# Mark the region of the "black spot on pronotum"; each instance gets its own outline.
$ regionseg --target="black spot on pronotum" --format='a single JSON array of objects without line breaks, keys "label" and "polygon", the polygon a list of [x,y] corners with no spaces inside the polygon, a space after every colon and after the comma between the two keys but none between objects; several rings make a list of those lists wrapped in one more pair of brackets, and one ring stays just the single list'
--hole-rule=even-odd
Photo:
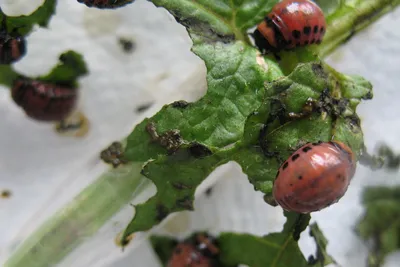
[{"label": "black spot on pronotum", "polygon": [[305,35],[309,35],[311,32],[311,27],[309,26],[307,26],[303,28],[303,32]]},{"label": "black spot on pronotum", "polygon": [[318,26],[316,26],[318,25],[314,26],[313,33],[314,31],[314,34],[318,33]]},{"label": "black spot on pronotum", "polygon": [[317,146],[322,144],[322,141],[320,141],[312,143],[313,146]]},{"label": "black spot on pronotum", "polygon": [[191,143],[193,144],[190,144],[189,148],[188,148],[191,155],[196,158],[203,158],[212,155],[212,151],[205,146],[199,143],[195,142]]},{"label": "black spot on pronotum", "polygon": [[293,162],[297,160],[300,156],[299,154],[296,154],[292,156],[292,160]]},{"label": "black spot on pronotum", "polygon": [[183,100],[178,100],[180,101],[176,101],[171,104],[172,107],[177,108],[186,108],[189,104],[188,102]]},{"label": "black spot on pronotum", "polygon": [[311,150],[312,150],[312,148],[308,146],[305,147],[301,150],[306,153]]},{"label": "black spot on pronotum", "polygon": [[301,32],[297,30],[293,30],[292,32],[292,36],[296,39],[299,39],[301,36]]},{"label": "black spot on pronotum", "polygon": [[301,180],[304,178],[300,175],[299,177],[298,175],[298,179]]},{"label": "black spot on pronotum", "polygon": [[161,204],[158,204],[156,207],[156,219],[157,221],[161,221],[166,217],[167,217],[169,213],[168,208]]},{"label": "black spot on pronotum", "polygon": [[288,167],[289,163],[287,162],[285,162],[282,167],[283,171],[284,170]]}]

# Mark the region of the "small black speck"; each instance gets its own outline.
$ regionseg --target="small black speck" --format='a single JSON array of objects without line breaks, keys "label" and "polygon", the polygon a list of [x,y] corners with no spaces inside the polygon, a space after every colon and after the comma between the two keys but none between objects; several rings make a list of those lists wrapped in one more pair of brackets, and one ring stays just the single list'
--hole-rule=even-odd
[{"label": "small black speck", "polygon": [[195,142],[194,142],[189,146],[188,150],[189,149],[191,155],[196,158],[203,158],[209,156],[213,154],[211,150],[205,146],[199,143]]},{"label": "small black speck", "polygon": [[183,208],[187,210],[194,210],[193,206],[193,202],[191,198],[189,197],[185,197],[176,201],[176,205],[181,208]]},{"label": "small black speck", "polygon": [[318,25],[314,26],[314,30],[313,30],[315,34],[318,33],[318,26],[316,26]]},{"label": "small black speck", "polygon": [[141,113],[145,111],[150,108],[153,104],[154,103],[148,103],[141,105],[136,108],[136,111],[137,113]]},{"label": "small black speck", "polygon": [[129,53],[133,52],[135,48],[135,43],[131,40],[126,39],[122,38],[121,39],[120,37],[119,42],[121,46],[124,51],[124,52]]},{"label": "small black speck", "polygon": [[297,177],[299,178],[297,179],[302,180],[303,177],[301,175]]},{"label": "small black speck", "polygon": [[301,150],[306,153],[311,150],[312,150],[312,148],[308,146],[305,147]]},{"label": "small black speck", "polygon": [[283,171],[284,170],[288,167],[289,163],[287,162],[285,162],[282,167]]},{"label": "small black speck", "polygon": [[164,206],[160,204],[158,204],[156,208],[156,218],[158,221],[162,221],[169,213],[168,209]]},{"label": "small black speck", "polygon": [[293,185],[294,184],[290,184],[291,188]]},{"label": "small black speck", "polygon": [[180,101],[176,101],[172,103],[171,102],[171,106],[175,108],[182,108],[182,109],[186,108],[189,104],[189,103],[183,100],[178,100]]},{"label": "small black speck", "polygon": [[323,28],[325,27],[321,27],[320,29],[320,33],[323,33],[325,29]]},{"label": "small black speck", "polygon": [[292,36],[297,39],[299,39],[301,36],[301,32],[297,30],[293,30],[292,32]]},{"label": "small black speck", "polygon": [[304,26],[303,32],[305,35],[309,35],[311,32],[311,27],[310,26],[306,26],[305,28]]},{"label": "small black speck", "polygon": [[321,42],[320,38],[319,40],[316,41],[316,44],[320,44]]},{"label": "small black speck", "polygon": [[213,191],[213,187],[209,187],[205,192],[205,195],[208,197],[210,197]]},{"label": "small black speck", "polygon": [[315,43],[315,39],[312,39],[310,43],[310,44],[314,44]]},{"label": "small black speck", "polygon": [[293,162],[299,158],[301,156],[298,154],[296,154],[292,156],[292,160]]}]

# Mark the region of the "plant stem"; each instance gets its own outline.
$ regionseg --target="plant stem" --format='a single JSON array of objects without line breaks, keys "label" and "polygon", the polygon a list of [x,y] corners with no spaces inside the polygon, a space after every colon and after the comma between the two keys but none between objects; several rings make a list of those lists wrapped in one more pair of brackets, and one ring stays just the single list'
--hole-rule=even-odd
[{"label": "plant stem", "polygon": [[[104,174],[95,182],[82,191],[77,197],[50,218],[37,230],[23,242],[22,246],[17,249],[4,265],[6,267],[38,267],[51,266],[59,262],[70,252],[79,245],[86,239],[96,233],[98,229],[104,225],[107,221],[131,200],[134,190],[142,191],[148,187],[142,186],[144,181],[148,186],[151,182],[140,175],[142,164],[136,162],[111,170]],[[134,192],[136,197],[140,192]]]},{"label": "plant stem", "polygon": [[373,23],[384,15],[394,10],[394,8],[400,4],[400,0],[359,0],[355,1],[352,1],[352,4],[345,4],[349,1],[343,1],[340,8],[331,15],[327,17],[327,22],[328,26],[326,34],[323,41],[319,47],[319,54],[322,58],[325,57],[331,53],[342,44],[346,42],[350,39],[357,33]]}]

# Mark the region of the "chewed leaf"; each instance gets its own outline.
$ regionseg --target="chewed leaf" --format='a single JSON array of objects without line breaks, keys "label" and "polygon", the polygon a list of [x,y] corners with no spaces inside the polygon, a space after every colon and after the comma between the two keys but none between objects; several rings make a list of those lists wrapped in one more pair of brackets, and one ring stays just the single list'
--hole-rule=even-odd
[{"label": "chewed leaf", "polygon": [[310,234],[314,239],[317,246],[316,256],[310,256],[309,259],[309,264],[313,266],[319,266],[321,267],[326,266],[330,264],[336,264],[336,262],[327,252],[327,247],[328,241],[325,237],[320,229],[316,223],[313,223],[310,227]]},{"label": "chewed leaf", "polygon": [[[242,142],[242,146],[232,159],[236,161],[242,166],[243,172],[247,174],[251,183],[259,190],[267,194],[271,194],[273,182],[279,166],[289,155],[306,142],[312,142],[338,140],[347,144],[359,155],[363,146],[363,136],[360,125],[360,121],[355,111],[357,104],[367,96],[372,95],[370,83],[360,78],[353,80],[347,76],[331,71],[329,67],[320,63],[306,63],[298,66],[290,75],[267,84],[266,89],[266,95],[263,103],[258,110],[248,117]],[[353,92],[353,88],[358,89]]]},{"label": "chewed leaf", "polygon": [[53,68],[48,74],[37,78],[39,80],[61,84],[65,83],[70,84],[76,83],[76,80],[80,77],[88,74],[88,70],[85,62],[82,55],[74,51],[67,51],[60,55],[59,59],[60,63]]},{"label": "chewed leaf", "polygon": [[147,230],[159,223],[167,216],[173,212],[185,210],[193,210],[194,194],[197,186],[219,165],[225,163],[222,157],[216,153],[212,154],[207,153],[206,155],[198,153],[199,149],[197,144],[196,149],[192,149],[193,145],[189,145],[181,148],[172,155],[168,156],[159,156],[156,160],[148,162],[143,168],[141,173],[153,181],[157,188],[157,193],[146,202],[135,207],[135,217],[126,228],[123,238],[125,238],[134,232]]},{"label": "chewed leaf", "polygon": [[[55,12],[56,5],[58,0],[45,0],[43,4],[39,8],[29,15],[25,16],[26,15],[12,17],[8,15],[6,20],[7,28],[7,32],[11,32],[15,30],[21,35],[26,35],[32,30],[33,26],[37,24],[42,27],[47,27],[50,19]],[[0,19],[3,19],[4,14],[1,12]]]},{"label": "chewed leaf", "polygon": [[218,240],[220,245],[222,262],[232,266],[240,264],[245,264],[254,267],[286,267],[290,266],[303,267],[309,266],[307,261],[300,250],[297,242],[301,233],[307,226],[310,219],[310,215],[301,215],[293,213],[285,213],[287,221],[282,232],[278,233],[273,233],[263,237],[259,237],[248,234],[226,233],[221,234]]},{"label": "chewed leaf", "polygon": [[239,41],[231,44],[203,44],[197,45],[193,49],[205,62],[208,72],[207,76],[208,86],[207,94],[201,99],[194,103],[186,103],[179,101],[166,106],[154,116],[138,125],[128,138],[128,144],[125,153],[127,159],[135,161],[145,161],[156,156],[161,153],[165,154],[165,150],[155,144],[146,130],[146,126],[150,121],[156,124],[157,132],[162,133],[176,128],[185,141],[198,141],[208,146],[221,148],[237,141],[242,137],[245,118],[261,104],[264,93],[264,81],[272,80],[282,76],[275,63],[267,60],[262,67],[256,62],[257,53],[255,49]]},{"label": "chewed leaf", "polygon": [[366,188],[363,194],[363,202],[366,209],[356,228],[359,235],[370,244],[370,254],[368,258],[369,267],[378,267],[383,266],[385,257],[390,253],[400,249],[400,195],[400,186],[391,188],[387,187],[372,187]]},{"label": "chewed leaf", "polygon": [[[74,51],[67,51],[60,55],[59,60],[60,61],[48,74],[33,78],[39,80],[59,84],[64,84],[70,86],[76,86],[78,78],[88,74],[88,70],[85,62],[82,55]],[[15,71],[12,65],[0,65],[0,83],[12,88],[13,83],[16,78],[26,76],[22,74]]]},{"label": "chewed leaf", "polygon": [[201,0],[197,1],[185,0],[163,1],[164,0],[154,0],[152,1],[156,6],[165,7],[172,14],[176,17],[177,21],[186,26],[193,40],[207,42],[214,41],[230,42],[234,40],[246,40],[247,38],[245,31],[257,24],[262,20],[267,12],[271,10],[273,6],[279,0],[259,0],[237,1],[211,0]]},{"label": "chewed leaf", "polygon": [[[224,108],[230,109],[231,106],[223,105],[219,107],[209,104],[200,109],[203,100],[185,106],[173,104],[165,108],[152,118],[156,123],[150,123],[146,119],[134,132],[128,143],[136,143],[137,147],[132,147],[130,157],[145,160],[149,157],[153,159],[144,167],[143,174],[154,182],[157,187],[157,194],[145,203],[137,206],[135,216],[125,231],[124,236],[128,236],[134,232],[146,230],[158,223],[170,213],[185,209],[192,209],[195,188],[217,167],[231,160],[238,162],[256,189],[268,195],[272,192],[273,182],[280,164],[297,148],[307,142],[339,140],[347,144],[358,154],[363,143],[363,137],[358,118],[349,100],[343,97],[343,92],[355,84],[348,82],[344,83],[326,67],[319,63],[314,62],[300,65],[288,76],[266,84],[263,101],[258,110],[252,113],[244,123],[243,130],[238,128],[234,139],[225,132],[216,136],[205,134],[206,129],[197,126],[174,128],[174,123],[187,124],[182,115],[187,110],[197,109],[187,120],[195,121],[197,116],[201,117],[200,121],[204,121],[204,113],[209,119],[219,112],[233,116],[234,112],[229,113]],[[195,141],[191,141],[196,139],[198,151],[202,151],[202,156],[198,158],[191,148]],[[229,148],[222,147],[228,143],[219,143],[223,140],[237,141]],[[218,127],[223,121],[221,114],[220,121],[207,127]],[[311,111],[307,103],[312,100]],[[172,112],[161,115],[170,108]],[[140,134],[148,140],[139,139]],[[365,90],[365,94],[369,94],[370,88]],[[208,108],[214,112],[208,114]],[[146,149],[135,151],[139,147]],[[341,87],[342,83],[349,87]],[[228,139],[218,139],[223,136]],[[223,130],[229,129],[226,125]],[[150,154],[155,152],[160,155]],[[174,117],[167,115],[172,113]],[[153,151],[149,146],[153,146]],[[217,132],[214,128],[213,133]]]}]

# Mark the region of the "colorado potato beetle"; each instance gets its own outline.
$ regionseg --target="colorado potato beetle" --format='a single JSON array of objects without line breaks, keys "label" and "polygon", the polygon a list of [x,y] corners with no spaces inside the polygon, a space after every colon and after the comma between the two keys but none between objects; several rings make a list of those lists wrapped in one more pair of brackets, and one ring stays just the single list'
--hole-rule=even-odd
[{"label": "colorado potato beetle", "polygon": [[77,89],[54,84],[25,78],[17,78],[14,82],[11,92],[12,98],[16,104],[23,108],[26,114],[33,119],[41,121],[59,121],[65,119],[73,110],[77,101]]},{"label": "colorado potato beetle", "polygon": [[170,267],[214,267],[216,263],[213,257],[219,253],[219,250],[210,236],[203,234],[196,234],[194,242],[189,240],[180,243],[176,246],[170,259],[167,266]]},{"label": "colorado potato beetle", "polygon": [[[13,32],[11,33],[7,32],[6,19],[6,15],[2,13],[3,17],[1,24],[0,35],[0,64],[11,64],[17,61],[23,57],[26,53],[26,41],[24,37],[19,35]],[[0,7],[0,9],[0,15],[2,12]]]},{"label": "colorado potato beetle", "polygon": [[262,51],[273,51],[275,52],[283,49],[288,50],[301,46],[312,44],[319,44],[321,42],[326,30],[326,21],[323,12],[314,2],[307,0],[284,0],[284,1],[277,3],[272,10],[258,26],[253,34],[256,46]]},{"label": "colorado potato beetle", "polygon": [[297,150],[282,164],[277,173],[273,188],[273,195],[276,202],[285,210],[301,213],[308,213],[320,210],[338,201],[345,193],[351,180],[355,173],[356,167],[355,157],[351,149],[342,142],[334,141],[328,142],[308,143]]}]

